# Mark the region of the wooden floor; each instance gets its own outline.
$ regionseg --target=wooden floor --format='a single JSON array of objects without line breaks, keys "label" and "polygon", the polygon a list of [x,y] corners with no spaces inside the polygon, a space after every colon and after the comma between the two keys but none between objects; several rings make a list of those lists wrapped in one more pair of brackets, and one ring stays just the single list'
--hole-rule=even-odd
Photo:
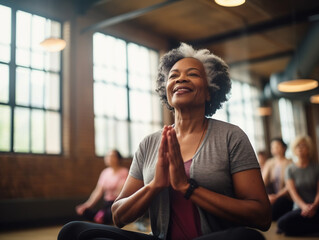
[{"label": "wooden floor", "polygon": [[[56,240],[57,238],[58,233],[60,230],[62,226],[53,226],[51,227],[46,227],[33,229],[29,229],[13,231],[4,232],[0,232],[0,240]],[[310,240],[319,240],[319,237],[299,237],[301,238],[293,237],[285,237],[284,235],[280,235],[276,234],[276,225],[277,224],[273,223],[269,231],[265,233],[263,233],[266,239],[269,240],[305,240],[303,239]],[[130,230],[137,230],[136,225],[134,224],[130,224],[125,227],[125,229]],[[145,231],[149,232],[149,228]]]}]

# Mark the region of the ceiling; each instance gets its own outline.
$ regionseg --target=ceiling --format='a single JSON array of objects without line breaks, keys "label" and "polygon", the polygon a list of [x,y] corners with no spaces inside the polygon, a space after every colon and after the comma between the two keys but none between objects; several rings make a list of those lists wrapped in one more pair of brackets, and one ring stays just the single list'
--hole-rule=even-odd
[{"label": "ceiling", "polygon": [[[109,0],[78,0],[78,12],[83,15],[89,12],[98,12],[105,16],[104,20],[88,27],[83,31],[105,29],[113,25],[125,23],[169,40],[171,45],[175,47],[180,42],[187,42],[198,48],[206,47],[224,59],[231,67],[240,66],[255,74],[267,82],[271,74],[283,71],[286,67],[309,28],[314,21],[319,19],[319,0],[247,0],[245,4],[241,6],[228,8],[217,5],[213,0]],[[314,73],[319,74],[317,69]]]}]

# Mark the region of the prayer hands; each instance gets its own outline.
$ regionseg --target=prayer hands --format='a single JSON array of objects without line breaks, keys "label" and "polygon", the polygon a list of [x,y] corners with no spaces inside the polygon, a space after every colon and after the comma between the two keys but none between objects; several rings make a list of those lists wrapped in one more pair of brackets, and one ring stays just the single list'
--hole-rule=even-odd
[{"label": "prayer hands", "polygon": [[180,146],[174,128],[170,126],[164,126],[161,143],[159,148],[158,161],[156,167],[156,171],[154,181],[158,187],[166,187],[171,186],[174,190],[181,191],[187,188],[188,184],[184,166],[184,162],[180,150]]}]

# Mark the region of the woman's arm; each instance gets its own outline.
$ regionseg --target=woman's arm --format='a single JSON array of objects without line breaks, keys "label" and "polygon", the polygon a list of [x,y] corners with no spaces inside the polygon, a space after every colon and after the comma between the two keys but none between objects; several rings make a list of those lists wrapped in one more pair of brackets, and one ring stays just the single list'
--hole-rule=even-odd
[{"label": "woman's arm", "polygon": [[269,229],[271,222],[271,215],[270,204],[258,169],[252,169],[233,174],[233,181],[236,198],[232,198],[224,195],[213,192],[201,187],[197,188],[191,196],[191,199],[194,203],[208,211],[220,217],[239,224],[257,228],[263,231],[265,231]]},{"label": "woman's arm", "polygon": [[114,193],[115,193],[115,194],[117,197],[120,193],[123,187],[128,176],[128,171],[125,172],[125,173],[118,182]]},{"label": "woman's arm", "polygon": [[307,207],[307,204],[306,204],[298,193],[296,189],[295,184],[293,179],[289,179],[287,180],[286,181],[286,185],[290,194],[290,195],[295,203],[303,210],[304,209]]},{"label": "woman's arm", "polygon": [[284,187],[276,194],[277,198],[281,197],[289,193],[287,186]]},{"label": "woman's arm", "polygon": [[93,191],[90,196],[88,200],[82,204],[78,205],[76,208],[76,212],[80,215],[84,214],[83,213],[86,209],[91,207],[95,205],[103,195],[103,187],[100,185],[96,185],[95,189]]},{"label": "woman's arm", "polygon": [[314,206],[319,207],[319,180],[317,183],[317,190],[315,199],[313,205],[316,205]]},{"label": "woman's arm", "polygon": [[318,211],[319,203],[319,180],[317,183],[317,189],[316,196],[314,201],[310,206],[310,207],[308,215],[309,217],[313,217],[316,213]]},{"label": "woman's arm", "polygon": [[151,202],[158,193],[164,188],[169,186],[168,169],[168,162],[166,158],[167,146],[167,141],[166,132],[167,130],[164,126],[161,143],[159,149],[158,160],[156,164],[155,176],[152,181],[148,184],[144,186],[143,181],[134,178],[130,176],[128,177],[120,194],[113,204],[112,207],[113,221],[118,227],[122,227],[127,224],[134,221],[143,215],[150,205]]},{"label": "woman's arm", "polygon": [[289,179],[287,180],[286,181],[286,185],[290,194],[290,195],[295,203],[302,209],[306,204],[303,200],[298,193],[296,189],[295,184],[293,179]]},{"label": "woman's arm", "polygon": [[120,194],[113,204],[112,207],[113,221],[116,226],[122,227],[129,223],[134,221],[138,218],[142,216],[148,208],[151,202],[161,189],[152,187],[152,184],[144,185],[143,181],[134,178],[129,176]]},{"label": "woman's arm", "polygon": [[269,184],[270,180],[270,161],[272,160],[267,160],[267,161],[264,166],[262,173],[262,176],[264,184],[266,187]]},{"label": "woman's arm", "polygon": [[[265,189],[262,177],[259,169],[253,169],[239,172],[232,175],[233,183],[235,194],[235,198],[216,193],[202,187],[196,188],[190,199],[197,205],[211,213],[222,218],[244,225],[257,228],[264,231],[269,229],[271,222],[271,215],[270,204]],[[183,166],[183,161],[181,155],[179,146],[174,129],[173,129],[168,132],[168,152],[170,179],[170,183],[174,189],[184,194],[189,187]]]}]

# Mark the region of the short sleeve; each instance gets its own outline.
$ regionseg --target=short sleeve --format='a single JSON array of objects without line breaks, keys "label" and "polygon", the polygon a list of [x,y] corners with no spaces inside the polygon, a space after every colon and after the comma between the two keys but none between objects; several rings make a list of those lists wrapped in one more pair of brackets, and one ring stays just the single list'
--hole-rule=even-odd
[{"label": "short sleeve", "polygon": [[291,164],[286,168],[285,173],[285,181],[292,179],[293,179],[293,171],[292,167],[293,169],[293,164]]},{"label": "short sleeve", "polygon": [[145,148],[145,140],[143,140],[139,145],[138,149],[135,153],[133,158],[131,166],[130,165],[129,175],[139,180],[143,180],[143,166],[144,156],[143,152]]},{"label": "short sleeve", "polygon": [[230,168],[231,174],[249,169],[260,168],[259,164],[257,160],[256,155],[248,138],[246,134],[238,127],[237,127],[235,128],[234,128],[229,138],[228,145],[229,143],[228,149],[229,147]]}]

